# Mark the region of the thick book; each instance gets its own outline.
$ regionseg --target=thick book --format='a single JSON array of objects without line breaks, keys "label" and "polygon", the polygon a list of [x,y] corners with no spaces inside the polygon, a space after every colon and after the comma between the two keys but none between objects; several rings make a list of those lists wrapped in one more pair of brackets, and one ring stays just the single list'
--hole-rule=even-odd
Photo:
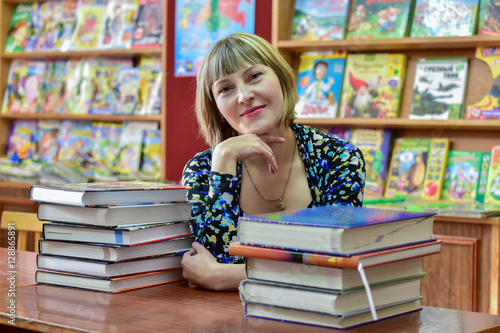
[{"label": "thick book", "polygon": [[86,207],[44,203],[38,203],[37,214],[39,220],[46,221],[62,222],[112,227],[128,225],[145,224],[156,222],[166,222],[187,220],[191,219],[191,212],[192,202],[180,202],[153,204],[135,204],[121,205],[99,206],[84,206]]},{"label": "thick book", "polygon": [[37,268],[41,270],[46,270],[93,276],[108,277],[116,277],[128,275],[181,267],[182,252],[172,254],[115,262],[109,262],[105,261],[84,259],[61,256],[53,256],[38,254],[36,260]]},{"label": "thick book", "polygon": [[[333,315],[348,315],[354,312],[366,310],[370,307],[366,293],[364,289],[360,289],[346,292],[328,289],[307,287],[303,286],[250,279],[245,279],[240,284],[239,289],[240,297],[244,303],[248,303],[266,305]],[[409,280],[393,281],[371,288],[372,295],[375,307],[387,306],[395,303],[399,303],[420,298],[420,292],[421,278],[414,278]]]},{"label": "thick book", "polygon": [[406,37],[414,4],[414,0],[385,1],[354,0],[349,17],[349,22],[346,35],[346,39],[382,39],[399,38]]},{"label": "thick book", "polygon": [[422,277],[426,275],[423,270],[423,257],[416,258],[398,261],[370,267],[364,269],[367,284],[362,280],[359,271],[356,269],[331,267],[318,265],[313,265],[295,262],[247,257],[246,270],[247,278],[252,279],[298,285],[319,288],[325,288],[344,291],[362,289],[366,289],[366,285],[373,287],[385,283],[390,280],[395,280]]},{"label": "thick book", "polygon": [[89,243],[81,243],[64,241],[39,239],[39,253],[43,255],[66,256],[76,258],[114,262],[140,258],[164,255],[170,253],[184,252],[190,250],[194,241],[194,237],[191,236],[187,237],[183,237],[133,246],[111,244]]},{"label": "thick book", "polygon": [[61,184],[32,185],[30,189],[29,196],[31,200],[42,202],[80,206],[146,203],[157,203],[179,201],[186,201],[187,188],[181,185],[164,183],[137,181],[124,181],[122,182],[108,182]]},{"label": "thick book", "polygon": [[345,29],[347,22],[350,0],[339,0],[332,4],[324,1],[306,0],[296,0],[293,20],[292,25],[291,40],[310,41],[323,41],[340,40],[344,39]]},{"label": "thick book", "polygon": [[42,234],[43,238],[49,240],[60,240],[76,242],[89,242],[132,246],[180,237],[190,236],[192,233],[190,227],[189,221],[177,221],[175,222],[167,222],[126,226],[114,228],[93,226],[89,225],[76,225],[65,223],[44,223]]},{"label": "thick book", "polygon": [[299,100],[295,107],[297,118],[333,118],[337,117],[340,96],[340,92],[344,71],[346,52],[338,51],[330,54],[312,54],[306,53],[301,55],[297,83],[297,92],[299,96]]},{"label": "thick book", "polygon": [[415,68],[415,72],[412,101],[409,119],[461,119],[464,106],[468,74],[468,58],[464,57],[445,57],[435,58],[429,57],[427,58],[419,58]]},{"label": "thick book", "polygon": [[[298,310],[258,304],[245,303],[245,315],[247,316],[274,320],[295,323],[324,327],[341,329],[345,329],[361,325],[370,323],[374,321],[372,315],[369,310],[348,316],[342,316],[311,312],[310,311]],[[378,320],[392,317],[403,314],[416,311],[421,310],[421,303],[419,299],[391,306],[384,307],[377,309]]]},{"label": "thick book", "polygon": [[302,252],[258,246],[246,245],[236,242],[231,243],[229,249],[230,255],[251,258],[257,258],[275,260],[321,266],[340,268],[345,268],[356,269],[360,263],[365,268],[413,258],[435,254],[440,252],[441,241],[437,240],[431,240],[431,241],[388,249],[384,250],[374,251],[362,254],[350,256],[334,256],[320,253],[306,252]]},{"label": "thick book", "polygon": [[406,72],[407,57],[405,54],[387,53],[377,53],[375,54],[348,54],[346,60],[346,65],[343,80],[340,107],[340,117],[386,118],[397,118],[400,114],[400,107]]},{"label": "thick book", "polygon": [[479,3],[479,0],[449,0],[445,1],[433,0],[416,0],[411,28],[409,36],[412,37],[460,37],[471,36],[475,33]]},{"label": "thick book", "polygon": [[317,207],[280,212],[245,216],[239,217],[238,234],[241,244],[272,247],[312,252],[329,253],[345,255],[352,255],[387,248],[417,243],[433,239],[432,232],[433,222],[435,214],[391,211],[335,204],[330,206]]},{"label": "thick book", "polygon": [[45,284],[83,289],[113,293],[122,292],[142,288],[183,280],[181,267],[176,269],[165,270],[114,278],[101,278],[97,277],[50,271],[37,270],[35,274],[35,281],[40,284]]}]

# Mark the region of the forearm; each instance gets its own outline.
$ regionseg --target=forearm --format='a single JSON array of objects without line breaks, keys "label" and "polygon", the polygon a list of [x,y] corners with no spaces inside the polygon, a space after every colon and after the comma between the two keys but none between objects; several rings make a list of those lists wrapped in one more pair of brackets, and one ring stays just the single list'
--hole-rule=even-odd
[{"label": "forearm", "polygon": [[217,268],[214,270],[212,278],[213,285],[208,289],[219,290],[237,290],[239,285],[242,280],[246,278],[245,264],[217,264]]}]

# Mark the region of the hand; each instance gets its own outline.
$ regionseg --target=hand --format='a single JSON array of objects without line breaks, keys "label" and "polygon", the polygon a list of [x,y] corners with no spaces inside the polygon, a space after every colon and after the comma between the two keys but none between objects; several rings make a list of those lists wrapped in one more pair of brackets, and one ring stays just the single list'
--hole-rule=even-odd
[{"label": "hand", "polygon": [[274,143],[284,143],[285,139],[281,137],[269,135],[263,135],[247,134],[229,138],[222,142],[214,148],[212,159],[212,171],[224,173],[236,174],[236,161],[242,161],[250,157],[259,155],[265,158],[268,163],[270,173],[274,174],[279,169],[275,158],[274,153],[269,144]]},{"label": "hand", "polygon": [[237,290],[240,281],[246,278],[245,268],[243,264],[220,264],[204,246],[194,241],[192,249],[184,254],[181,264],[183,269],[183,277],[190,283],[206,289],[217,290]]}]

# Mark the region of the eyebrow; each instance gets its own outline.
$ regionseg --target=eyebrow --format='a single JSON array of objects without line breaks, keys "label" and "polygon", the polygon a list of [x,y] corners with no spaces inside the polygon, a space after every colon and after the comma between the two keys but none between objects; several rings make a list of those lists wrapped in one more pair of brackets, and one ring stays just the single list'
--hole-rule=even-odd
[{"label": "eyebrow", "polygon": [[[213,88],[221,84],[223,84],[227,81],[231,81],[228,79],[220,79],[222,80],[217,80],[213,82],[212,87]],[[249,72],[255,69],[258,65],[252,65],[246,69],[243,73],[245,75]],[[234,74],[233,72],[232,74]],[[231,75],[230,73],[229,75]]]}]

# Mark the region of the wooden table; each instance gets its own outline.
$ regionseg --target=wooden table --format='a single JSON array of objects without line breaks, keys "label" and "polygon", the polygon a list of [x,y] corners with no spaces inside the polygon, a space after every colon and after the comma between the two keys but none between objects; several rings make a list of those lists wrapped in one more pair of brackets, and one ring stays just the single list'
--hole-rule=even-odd
[{"label": "wooden table", "polygon": [[[0,269],[2,269],[2,280],[0,284],[0,301],[4,306],[0,310],[0,331],[4,331],[10,320],[8,305],[11,299],[15,299],[15,327],[46,332],[155,332],[159,331],[178,332],[300,332],[308,331],[321,332],[335,332],[336,330],[248,317],[244,316],[244,307],[237,292],[214,292],[196,288],[189,288],[186,281],[141,289],[117,294],[110,294],[67,288],[34,284],[35,253],[16,251],[17,268],[15,296],[9,296],[9,282],[5,282],[6,278],[6,251],[2,248],[0,252]],[[430,307],[423,307],[422,311],[412,313],[358,327],[344,332],[473,332],[490,329],[497,326],[500,331],[500,317],[487,314]]]}]

